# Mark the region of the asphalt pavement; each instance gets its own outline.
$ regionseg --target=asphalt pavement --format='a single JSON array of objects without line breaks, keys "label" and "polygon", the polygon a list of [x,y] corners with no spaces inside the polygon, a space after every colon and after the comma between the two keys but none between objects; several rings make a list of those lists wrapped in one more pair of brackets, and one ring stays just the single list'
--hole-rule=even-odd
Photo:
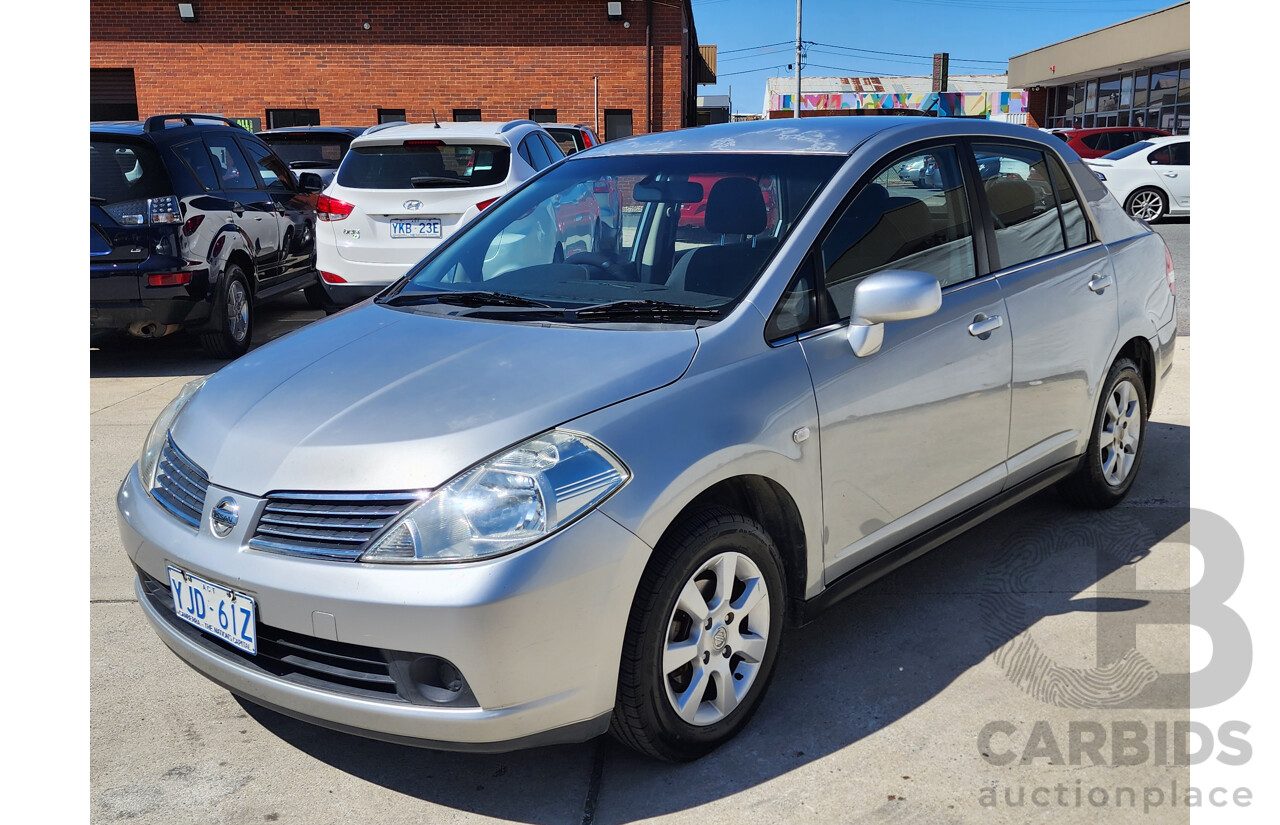
[{"label": "asphalt pavement", "polygon": [[[1186,822],[1187,808],[1168,806],[1170,783],[1186,788],[1190,772],[1155,744],[1188,717],[1185,675],[1189,670],[1189,336],[1178,338],[1175,368],[1153,411],[1140,478],[1122,506],[1103,513],[1072,510],[1049,492],[1027,500],[859,593],[803,629],[787,632],[772,686],[754,720],[736,740],[695,764],[668,765],[641,758],[609,739],[500,755],[450,754],[385,744],[310,726],[242,701],[184,666],[147,626],[132,591],[133,574],[116,530],[114,496],[155,416],[187,379],[219,368],[190,338],[140,342],[100,335],[91,341],[90,798],[92,822],[307,823],[582,823],[816,823],[1131,822],[1146,809],[1146,822]],[[297,295],[261,307],[259,341],[274,339],[320,317]],[[1177,265],[1180,329],[1189,296],[1189,221],[1159,225]],[[1139,730],[1150,747],[1139,761],[1111,748],[1116,739]],[[1100,731],[1105,745],[1087,748]]]}]

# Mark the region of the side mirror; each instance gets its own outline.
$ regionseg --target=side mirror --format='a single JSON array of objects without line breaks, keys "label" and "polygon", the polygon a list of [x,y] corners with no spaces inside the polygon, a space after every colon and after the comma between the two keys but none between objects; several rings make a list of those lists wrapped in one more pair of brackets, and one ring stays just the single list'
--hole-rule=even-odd
[{"label": "side mirror", "polygon": [[299,184],[303,192],[310,193],[318,193],[322,191],[324,187],[323,179],[317,174],[312,172],[303,172],[298,175]]},{"label": "side mirror", "polygon": [[883,342],[884,323],[929,316],[941,308],[941,287],[936,277],[927,273],[907,270],[887,270],[866,277],[855,287],[848,331],[848,339],[856,357],[866,357],[880,350]]}]

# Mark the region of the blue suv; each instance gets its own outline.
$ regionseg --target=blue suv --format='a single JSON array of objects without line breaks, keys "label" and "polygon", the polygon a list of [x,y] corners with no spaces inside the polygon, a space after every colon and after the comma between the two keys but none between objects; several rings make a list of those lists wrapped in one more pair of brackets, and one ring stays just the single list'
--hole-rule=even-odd
[{"label": "blue suv", "polygon": [[228,119],[199,113],[150,116],[145,122],[90,123],[90,331],[121,330],[140,337],[161,337],[183,328],[199,335],[206,350],[215,357],[234,358],[249,350],[258,301],[302,288],[314,307],[323,299],[315,258],[315,204],[322,181],[312,173],[295,174],[268,145]]}]

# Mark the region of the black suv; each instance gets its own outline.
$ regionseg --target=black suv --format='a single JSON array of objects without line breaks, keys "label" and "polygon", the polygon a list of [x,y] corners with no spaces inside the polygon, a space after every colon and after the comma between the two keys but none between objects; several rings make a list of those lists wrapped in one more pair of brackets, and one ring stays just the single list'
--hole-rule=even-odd
[{"label": "black suv", "polygon": [[159,337],[184,328],[199,334],[207,352],[217,357],[237,357],[249,349],[257,301],[302,288],[314,307],[324,298],[315,264],[315,203],[322,182],[311,172],[296,176],[274,151],[251,133],[224,118],[199,113],[150,116],[145,122],[90,123],[91,154],[90,259],[90,331],[123,330],[141,337]]}]

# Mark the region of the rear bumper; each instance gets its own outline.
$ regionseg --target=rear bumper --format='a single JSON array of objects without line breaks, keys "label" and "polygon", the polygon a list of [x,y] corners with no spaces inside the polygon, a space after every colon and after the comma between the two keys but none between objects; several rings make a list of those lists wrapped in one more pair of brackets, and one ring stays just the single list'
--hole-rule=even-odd
[{"label": "rear bumper", "polygon": [[[207,269],[184,266],[181,259],[154,256],[133,266],[90,263],[90,330],[124,329],[137,322],[189,325],[206,321],[210,316],[212,304],[209,295],[209,277]],[[183,271],[192,273],[191,283],[180,286],[148,286],[148,277],[152,275]]]}]

